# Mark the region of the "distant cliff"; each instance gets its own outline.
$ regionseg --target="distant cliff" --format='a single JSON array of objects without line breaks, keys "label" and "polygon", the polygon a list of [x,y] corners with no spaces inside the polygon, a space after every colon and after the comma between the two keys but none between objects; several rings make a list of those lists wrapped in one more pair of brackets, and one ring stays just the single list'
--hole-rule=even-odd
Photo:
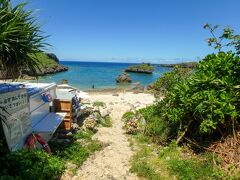
[{"label": "distant cliff", "polygon": [[[49,53],[39,53],[36,55],[37,63],[38,61],[39,70],[37,71],[37,75],[40,76],[49,75],[47,74],[52,74],[60,72],[66,71],[69,69],[65,66],[64,66],[59,63],[59,60],[55,54]],[[19,78],[28,79],[32,79],[32,76],[34,76],[33,72],[27,69],[26,69],[22,71],[22,77]],[[9,79],[14,78],[8,75],[6,78],[6,73],[4,70],[0,70],[0,79],[8,78]]]},{"label": "distant cliff", "polygon": [[[38,53],[36,59],[38,60],[40,69],[37,74],[38,76],[42,76],[50,74],[54,74],[60,72],[67,71],[68,69],[67,67],[60,64],[59,61],[59,60],[55,54],[51,53]],[[33,73],[31,71],[27,70],[23,71],[23,73],[24,75],[33,76]]]},{"label": "distant cliff", "polygon": [[126,70],[125,68],[125,72],[129,72],[140,73],[152,74],[154,70],[154,67],[152,66],[148,63],[143,63],[139,65],[129,66]]}]

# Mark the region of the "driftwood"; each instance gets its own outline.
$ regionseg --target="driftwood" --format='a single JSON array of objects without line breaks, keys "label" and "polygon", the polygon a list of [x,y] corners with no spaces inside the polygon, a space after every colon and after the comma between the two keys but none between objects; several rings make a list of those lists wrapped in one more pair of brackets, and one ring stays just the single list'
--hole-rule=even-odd
[{"label": "driftwood", "polygon": [[222,137],[222,139],[218,141],[213,143],[208,147],[203,146],[194,141],[189,139],[185,137],[184,138],[188,143],[193,145],[201,149],[212,152],[213,154],[213,161],[215,165],[219,165],[216,162],[215,157],[220,158],[221,162],[220,164],[221,168],[230,174],[233,173],[230,169],[235,168],[236,171],[235,172],[240,172],[240,131],[239,131],[234,135],[230,135],[226,137]]},{"label": "driftwood", "polygon": [[216,142],[209,147],[210,151],[211,150],[221,158],[222,162],[222,167],[227,170],[228,169],[233,166],[238,169],[240,170],[240,131],[235,134],[235,137],[231,136],[229,136],[226,138],[222,138],[220,141]]}]

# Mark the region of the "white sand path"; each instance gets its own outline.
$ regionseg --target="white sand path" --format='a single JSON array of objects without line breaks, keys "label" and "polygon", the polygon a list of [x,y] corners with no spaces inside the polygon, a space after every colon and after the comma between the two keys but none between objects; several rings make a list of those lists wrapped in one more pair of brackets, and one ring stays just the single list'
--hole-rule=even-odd
[{"label": "white sand path", "polygon": [[128,140],[122,128],[123,124],[121,120],[122,114],[134,107],[133,105],[140,108],[153,103],[154,99],[153,95],[140,93],[141,94],[135,94],[127,92],[128,93],[119,93],[119,96],[113,96],[112,93],[105,94],[93,93],[91,95],[93,101],[101,101],[106,103],[108,109],[111,109],[111,114],[110,114],[113,126],[109,128],[104,127],[98,128],[98,132],[93,137],[105,143],[110,144],[107,147],[91,156],[81,167],[77,172],[75,176],[71,178],[75,180],[79,179],[88,180],[99,180],[112,179],[120,180],[124,179],[129,180],[134,180],[139,179],[135,174],[130,173],[130,162],[133,152],[129,146]]}]

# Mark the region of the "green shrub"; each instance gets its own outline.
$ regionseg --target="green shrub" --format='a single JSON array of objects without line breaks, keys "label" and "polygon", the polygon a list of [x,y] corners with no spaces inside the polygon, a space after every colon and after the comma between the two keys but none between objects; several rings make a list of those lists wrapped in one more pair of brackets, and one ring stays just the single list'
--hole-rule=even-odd
[{"label": "green shrub", "polygon": [[64,144],[62,143],[53,142],[49,145],[51,145],[51,148],[54,154],[61,158],[64,161],[69,161],[79,166],[86,160],[89,155],[87,148],[83,147],[79,142],[75,142],[67,144],[67,143]]},{"label": "green shrub", "polygon": [[134,118],[135,117],[135,113],[131,111],[127,111],[129,112],[125,112],[122,117],[122,120],[127,121],[128,121]]},{"label": "green shrub", "polygon": [[73,134],[74,138],[79,139],[84,139],[91,140],[93,133],[92,131],[87,129],[88,130],[83,130],[85,131],[81,130],[80,132]]},{"label": "green shrub", "polygon": [[[164,105],[165,105],[164,100],[158,103],[139,110],[138,112],[143,116],[146,122],[146,126],[145,129],[144,134],[148,136],[152,136],[154,141],[158,142],[159,143],[164,143],[169,141],[170,139],[169,137],[171,133],[175,131],[175,128],[172,128],[170,123],[166,121],[163,121],[160,116],[161,112],[160,110],[164,111]],[[163,104],[162,107],[163,108],[160,108],[160,104]]]},{"label": "green shrub", "polygon": [[236,125],[239,121],[239,108],[240,104],[238,100],[240,95],[239,93],[240,75],[240,57],[230,52],[226,53],[220,52],[221,53],[209,55],[200,62],[194,72],[187,78],[171,85],[169,89],[166,97],[155,105],[146,108],[140,111],[147,121],[147,132],[151,135],[157,135],[161,137],[165,140],[176,138],[178,143],[186,136],[193,138],[198,141],[202,141],[204,137],[209,139],[207,140],[213,140],[219,136],[223,132],[230,132],[234,133]]},{"label": "green shrub", "polygon": [[189,77],[191,75],[192,69],[188,68],[179,68],[179,66],[175,66],[172,71],[170,71],[165,73],[159,78],[156,81],[153,85],[153,91],[156,97],[157,96],[158,98],[159,94],[161,96],[166,96],[168,92],[172,90],[172,89],[176,84],[177,83],[182,81]]},{"label": "green shrub", "polygon": [[7,157],[7,167],[5,167],[5,171],[3,175],[7,176],[11,176],[15,178],[24,179],[57,179],[60,177],[64,170],[64,162],[59,158],[53,155],[49,155],[41,150],[28,150],[24,149],[13,153],[10,153]]},{"label": "green shrub", "polygon": [[225,130],[232,129],[237,122],[239,115],[239,101],[238,103],[239,96],[238,89],[235,88],[240,82],[240,58],[230,52],[226,53],[221,52],[216,55],[215,54],[209,55],[199,63],[195,73],[192,74],[192,77],[176,85],[171,93],[171,95],[168,102],[171,107],[168,111],[166,118],[178,126],[181,132],[187,131],[190,135],[195,137],[203,135],[207,135],[208,136],[215,133],[220,129]]},{"label": "green shrub", "polygon": [[112,124],[110,115],[105,116],[107,117],[102,117],[99,113],[97,116],[97,122],[104,127],[112,127]]},{"label": "green shrub", "polygon": [[111,117],[109,115],[105,117],[105,127],[112,127]]}]

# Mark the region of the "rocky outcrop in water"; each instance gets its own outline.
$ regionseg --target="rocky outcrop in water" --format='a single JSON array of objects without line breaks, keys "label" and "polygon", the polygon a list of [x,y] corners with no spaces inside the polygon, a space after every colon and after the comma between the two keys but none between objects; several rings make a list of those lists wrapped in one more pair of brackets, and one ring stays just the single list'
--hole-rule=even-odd
[{"label": "rocky outcrop in water", "polygon": [[126,70],[125,68],[125,72],[129,72],[140,73],[152,74],[154,70],[153,66],[152,66],[148,63],[144,63],[139,65],[129,66]]},{"label": "rocky outcrop in water", "polygon": [[10,74],[4,70],[0,69],[0,79],[7,79],[18,78],[18,76],[23,79],[30,80],[35,79],[34,75],[35,76],[42,76],[50,74],[54,74],[60,72],[66,71],[69,69],[66,66],[59,64],[59,60],[55,54],[51,53],[45,53],[41,52],[41,53],[36,54],[36,60],[37,58],[39,65],[38,63],[39,68],[37,71],[36,75],[35,73],[28,69],[26,69],[22,70],[21,75],[13,74],[15,75]]},{"label": "rocky outcrop in water", "polygon": [[124,73],[120,74],[116,79],[116,82],[119,83],[131,83],[132,81],[131,77],[129,77],[131,76],[126,73]]}]

